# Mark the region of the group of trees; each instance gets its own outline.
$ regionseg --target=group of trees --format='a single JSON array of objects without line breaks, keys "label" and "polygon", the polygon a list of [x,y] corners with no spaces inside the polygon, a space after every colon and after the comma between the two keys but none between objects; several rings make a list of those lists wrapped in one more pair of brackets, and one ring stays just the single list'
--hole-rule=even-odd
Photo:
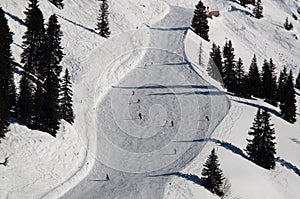
[{"label": "group of trees", "polygon": [[[254,120],[253,125],[248,133],[248,134],[254,138],[251,139],[247,139],[248,143],[245,150],[246,150],[249,160],[258,165],[266,169],[270,170],[275,168],[275,156],[276,152],[275,145],[275,131],[272,124],[270,122],[270,114],[265,110],[258,109],[257,113]],[[213,149],[207,159],[203,166],[201,174],[202,175],[201,179],[206,189],[217,195],[221,197],[225,195],[230,190],[226,190],[225,179],[222,172],[215,149]]]},{"label": "group of trees", "polygon": [[61,82],[61,77],[62,67],[60,63],[63,57],[63,53],[61,45],[61,41],[62,33],[56,15],[51,15],[47,24],[47,28],[45,28],[43,15],[39,7],[37,0],[29,0],[29,5],[25,12],[26,17],[25,24],[27,29],[24,34],[22,46],[24,50],[21,55],[21,62],[23,65],[23,70],[19,84],[19,92],[16,96],[13,73],[14,65],[10,49],[10,45],[12,42],[12,35],[7,25],[7,21],[4,16],[3,9],[0,13],[0,58],[1,82],[0,101],[0,112],[5,114],[0,114],[1,120],[1,136],[3,138],[9,124],[9,117],[13,116],[17,117],[19,121],[31,128],[38,129],[49,133],[53,136],[55,136],[59,127],[60,119],[64,119],[73,124],[74,116],[72,106],[72,95],[70,78],[67,69]]},{"label": "group of trees", "polygon": [[267,102],[275,106],[280,102],[281,115],[286,120],[292,123],[296,122],[296,98],[293,75],[291,71],[287,74],[285,66],[280,73],[278,80],[275,71],[276,67],[272,59],[264,61],[261,72],[259,71],[256,56],[253,57],[248,73],[245,72],[242,59],[240,58],[236,61],[234,53],[234,49],[230,40],[226,42],[222,52],[220,47],[213,43],[208,66],[208,72],[210,76],[218,81],[223,81],[223,84],[227,91],[235,94],[240,97],[250,98],[252,96],[262,98]]}]

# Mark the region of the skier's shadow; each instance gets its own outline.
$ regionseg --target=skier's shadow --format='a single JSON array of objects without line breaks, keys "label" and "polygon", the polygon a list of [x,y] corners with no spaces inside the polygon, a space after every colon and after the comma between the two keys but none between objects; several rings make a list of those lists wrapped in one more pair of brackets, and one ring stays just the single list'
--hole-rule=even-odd
[{"label": "skier's shadow", "polygon": [[89,181],[100,182],[106,182],[108,180],[91,180]]}]

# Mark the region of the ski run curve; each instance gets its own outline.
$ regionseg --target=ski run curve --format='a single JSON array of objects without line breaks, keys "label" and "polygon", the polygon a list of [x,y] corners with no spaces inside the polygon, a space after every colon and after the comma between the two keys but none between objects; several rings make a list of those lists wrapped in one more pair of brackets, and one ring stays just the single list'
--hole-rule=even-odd
[{"label": "ski run curve", "polygon": [[[95,150],[93,166],[87,176],[78,184],[61,197],[64,198],[162,198],[168,177],[160,175],[178,171],[183,168],[199,154],[204,145],[193,141],[202,138],[210,137],[213,131],[226,115],[230,105],[228,100],[223,92],[210,85],[195,71],[185,55],[184,42],[190,24],[192,13],[191,9],[170,6],[169,11],[163,19],[152,26],[145,24],[143,29],[128,34],[132,43],[130,48],[124,51],[126,43],[121,43],[122,53],[115,57],[110,66],[112,69],[97,79],[93,79],[89,83],[102,82],[109,79],[113,86],[107,92],[99,87],[93,85],[95,105],[92,111],[86,113],[86,120],[94,119],[96,137],[87,138],[97,142]],[[121,66],[129,72],[121,79],[112,77],[112,73],[120,73],[125,71],[118,70]],[[98,59],[95,51],[86,63],[91,63]],[[145,41],[144,35],[148,35],[149,41]],[[107,173],[110,177],[108,182],[105,178]],[[138,41],[138,38],[143,38],[143,41]],[[115,55],[117,52],[108,52]],[[88,159],[92,159],[91,153]],[[89,86],[87,82],[85,86]],[[91,103],[87,101],[83,103]]]}]

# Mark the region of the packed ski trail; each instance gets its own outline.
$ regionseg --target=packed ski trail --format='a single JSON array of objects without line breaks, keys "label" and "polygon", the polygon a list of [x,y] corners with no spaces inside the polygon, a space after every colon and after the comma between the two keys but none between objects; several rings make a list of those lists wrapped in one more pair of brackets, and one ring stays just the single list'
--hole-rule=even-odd
[{"label": "packed ski trail", "polygon": [[[152,26],[145,24],[145,29],[150,29],[150,42],[143,57],[134,70],[127,74],[118,84],[113,86],[97,105],[96,109],[97,137],[97,149],[94,166],[88,175],[77,185],[62,197],[65,198],[163,198],[164,189],[169,177],[159,175],[179,171],[195,158],[200,152],[205,144],[194,142],[179,142],[188,141],[209,137],[215,128],[225,116],[229,109],[229,102],[224,93],[209,85],[200,75],[195,72],[185,56],[184,41],[192,16],[192,10],[180,7],[170,7],[169,12],[161,21]],[[110,180],[104,179],[108,173]],[[119,64],[127,64],[126,60]],[[133,59],[130,55],[128,59]]]}]

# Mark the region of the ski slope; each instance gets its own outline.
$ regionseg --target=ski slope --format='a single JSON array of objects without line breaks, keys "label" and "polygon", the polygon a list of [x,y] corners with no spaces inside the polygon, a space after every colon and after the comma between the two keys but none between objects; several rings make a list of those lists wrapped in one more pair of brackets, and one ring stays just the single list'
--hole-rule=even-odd
[{"label": "ski slope", "polygon": [[[162,198],[164,191],[167,178],[154,176],[177,171],[182,168],[198,155],[204,144],[181,143],[184,140],[197,139],[209,137],[213,130],[226,114],[229,108],[229,103],[224,93],[211,86],[195,72],[185,55],[184,40],[191,18],[192,10],[171,6],[165,18],[152,26],[146,24],[145,28],[149,29],[150,40],[143,57],[136,67],[108,92],[102,100],[97,105],[97,143],[96,161],[89,175],[75,187],[63,196],[63,198],[96,198],[100,196],[104,198]],[[130,63],[130,59],[137,59],[131,56],[118,64],[122,65]],[[110,181],[105,181],[106,172],[110,177]],[[142,119],[138,119],[138,113],[142,113]],[[208,116],[212,122],[206,120],[204,116]],[[171,121],[174,121],[174,127],[171,126]]]},{"label": "ski slope", "polygon": [[[31,130],[14,122],[10,127],[10,131],[0,145],[0,161],[9,156],[9,167],[0,167],[0,198],[98,198],[200,198],[216,198],[212,194],[198,184],[202,165],[213,146],[217,148],[222,170],[232,185],[230,198],[298,198],[300,181],[297,172],[300,167],[299,133],[300,123],[290,125],[274,114],[271,121],[275,123],[278,151],[278,159],[275,171],[268,172],[249,162],[233,149],[244,150],[246,143],[247,134],[258,106],[266,106],[277,111],[277,109],[259,100],[246,100],[224,95],[219,84],[207,75],[205,66],[212,42],[222,46],[228,38],[232,40],[237,58],[241,56],[247,69],[254,53],[257,55],[259,64],[272,57],[277,67],[277,73],[284,65],[293,70],[294,74],[298,74],[300,59],[299,54],[300,46],[294,35],[299,36],[300,23],[290,17],[291,13],[295,13],[299,2],[294,0],[263,1],[265,18],[258,20],[251,16],[251,7],[243,8],[236,1],[224,0],[204,0],[204,4],[213,9],[219,9],[221,13],[220,17],[209,20],[211,42],[203,41],[188,29],[197,0],[110,0],[110,25],[112,34],[109,40],[99,37],[94,31],[98,7],[97,0],[65,0],[65,9],[59,10],[45,0],[41,0],[40,5],[46,21],[53,12],[57,14],[64,34],[62,43],[65,55],[62,65],[71,71],[74,95],[74,108],[76,119],[73,127],[63,121],[57,138],[53,138],[45,133]],[[20,61],[22,37],[25,30],[23,19],[27,1],[13,0],[2,0],[0,4],[4,9],[11,29],[14,33],[14,41],[12,48],[15,60]],[[283,29],[282,25],[287,15],[295,28],[290,32]],[[203,66],[198,64],[200,42],[203,48]],[[16,81],[19,80],[21,68],[17,68]],[[111,181],[103,181],[108,173]],[[299,114],[299,90],[297,96]],[[139,119],[138,113],[142,114],[142,120]],[[206,121],[205,116],[209,116],[210,120]],[[170,125],[174,120],[174,128]]]}]

